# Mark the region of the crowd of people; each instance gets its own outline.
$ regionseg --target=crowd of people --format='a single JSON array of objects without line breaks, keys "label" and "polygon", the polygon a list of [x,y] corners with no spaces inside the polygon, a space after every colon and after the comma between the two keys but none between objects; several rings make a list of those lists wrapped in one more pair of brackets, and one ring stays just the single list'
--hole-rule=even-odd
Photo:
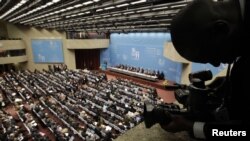
[{"label": "crowd of people", "polygon": [[27,140],[28,136],[28,131],[23,128],[23,127],[19,125],[21,124],[17,124],[17,121],[11,115],[7,113],[3,110],[0,110],[0,119],[1,123],[0,130],[0,139],[1,141],[10,140]]},{"label": "crowd of people", "polygon": [[[155,88],[138,84],[129,80],[119,78],[110,80],[108,82],[106,75],[103,73],[87,71],[88,70],[69,70],[66,68],[63,69],[57,69],[40,71],[36,70],[32,72],[28,70],[16,72],[4,73],[2,77],[0,77],[0,92],[3,96],[2,100],[5,104],[5,106],[14,105],[15,104],[19,119],[25,126],[28,132],[32,131],[32,136],[38,138],[35,140],[48,140],[47,136],[39,132],[38,125],[42,125],[51,131],[57,140],[72,140],[76,139],[83,140],[100,140],[107,141],[112,140],[143,121],[143,102],[148,101],[154,104],[164,102],[157,96],[157,92]],[[9,133],[1,131],[4,135],[0,140],[9,139]],[[33,120],[33,116],[36,116],[39,120],[39,122]],[[26,133],[22,135],[25,137]]]}]

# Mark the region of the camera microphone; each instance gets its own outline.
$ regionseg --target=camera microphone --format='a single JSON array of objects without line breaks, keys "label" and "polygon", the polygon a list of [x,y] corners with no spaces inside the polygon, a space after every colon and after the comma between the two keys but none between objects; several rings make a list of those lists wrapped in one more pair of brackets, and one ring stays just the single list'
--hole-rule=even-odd
[{"label": "camera microphone", "polygon": [[196,82],[203,82],[209,80],[211,80],[213,76],[212,72],[209,70],[201,70],[203,71],[199,71],[192,73],[189,74],[189,80],[191,83]]}]

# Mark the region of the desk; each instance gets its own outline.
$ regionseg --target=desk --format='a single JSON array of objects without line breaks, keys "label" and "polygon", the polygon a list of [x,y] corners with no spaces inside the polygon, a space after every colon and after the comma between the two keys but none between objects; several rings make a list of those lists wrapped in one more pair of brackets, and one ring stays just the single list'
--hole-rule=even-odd
[{"label": "desk", "polygon": [[152,81],[157,81],[157,77],[155,76],[148,75],[136,72],[134,72],[118,68],[110,67],[107,68],[111,71],[120,73],[136,77]]}]

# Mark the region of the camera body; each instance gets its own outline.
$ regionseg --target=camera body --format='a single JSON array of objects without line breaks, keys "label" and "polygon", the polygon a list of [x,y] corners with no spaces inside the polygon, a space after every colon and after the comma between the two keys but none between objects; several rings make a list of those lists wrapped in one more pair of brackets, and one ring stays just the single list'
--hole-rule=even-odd
[{"label": "camera body", "polygon": [[189,80],[191,84],[189,85],[174,84],[174,86],[166,86],[166,90],[167,89],[175,90],[175,94],[176,100],[182,105],[182,109],[178,104],[168,104],[154,105],[148,102],[144,102],[144,116],[146,128],[151,128],[154,124],[158,123],[167,125],[172,120],[171,117],[172,114],[177,114],[185,116],[187,119],[195,121],[211,121],[215,120],[216,109],[221,106],[223,97],[222,92],[223,94],[223,85],[226,77],[218,77],[214,82],[209,85],[206,85],[205,82],[212,79],[212,72],[209,70],[205,70],[189,74]]}]

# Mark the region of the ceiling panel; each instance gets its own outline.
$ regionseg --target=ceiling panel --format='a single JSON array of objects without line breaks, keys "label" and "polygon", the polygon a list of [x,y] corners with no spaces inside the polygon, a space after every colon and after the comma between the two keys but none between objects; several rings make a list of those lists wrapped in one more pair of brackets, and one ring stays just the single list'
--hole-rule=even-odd
[{"label": "ceiling panel", "polygon": [[187,5],[191,0],[0,0],[0,20],[6,21],[11,23],[37,27],[69,31],[87,31],[110,32],[115,32],[144,31],[169,31],[171,20],[179,10]]}]

